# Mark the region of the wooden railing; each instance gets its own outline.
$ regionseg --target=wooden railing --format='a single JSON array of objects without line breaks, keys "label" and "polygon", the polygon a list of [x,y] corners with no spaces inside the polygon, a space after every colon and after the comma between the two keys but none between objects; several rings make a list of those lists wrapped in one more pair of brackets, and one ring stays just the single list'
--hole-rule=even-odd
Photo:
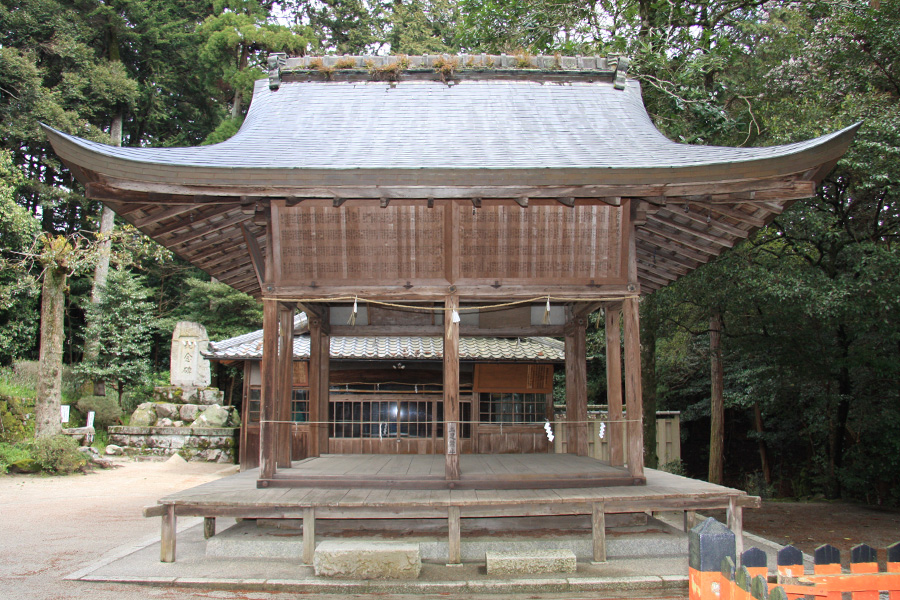
[{"label": "wooden railing", "polygon": [[886,571],[879,571],[876,548],[863,544],[852,547],[848,572],[843,570],[838,549],[830,545],[819,546],[815,552],[813,573],[806,573],[801,551],[792,546],[783,547],[777,554],[777,570],[770,574],[765,552],[757,548],[751,548],[740,555],[740,561],[736,563],[735,536],[729,529],[714,519],[707,519],[690,531],[689,566],[689,600],[794,600],[807,597],[829,600],[842,600],[843,594],[849,593],[853,600],[879,600],[881,593],[886,593],[890,600],[900,600],[900,543],[896,543],[886,549]]}]

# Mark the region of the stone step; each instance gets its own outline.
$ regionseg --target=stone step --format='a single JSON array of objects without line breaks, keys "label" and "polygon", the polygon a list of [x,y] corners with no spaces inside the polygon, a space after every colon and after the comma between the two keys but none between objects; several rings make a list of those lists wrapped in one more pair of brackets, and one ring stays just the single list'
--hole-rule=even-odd
[{"label": "stone step", "polygon": [[531,574],[550,573],[575,573],[577,565],[575,553],[570,550],[558,549],[544,549],[525,552],[504,552],[490,551],[485,553],[486,574],[493,575]]},{"label": "stone step", "polygon": [[344,579],[417,579],[421,570],[421,560],[418,543],[387,541],[340,541],[331,540],[318,543],[314,556],[314,575]]}]

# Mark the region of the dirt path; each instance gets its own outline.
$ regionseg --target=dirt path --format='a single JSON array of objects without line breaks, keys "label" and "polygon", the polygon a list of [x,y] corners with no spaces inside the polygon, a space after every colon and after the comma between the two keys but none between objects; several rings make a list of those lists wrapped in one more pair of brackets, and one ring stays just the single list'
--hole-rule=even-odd
[{"label": "dirt path", "polygon": [[[812,555],[816,548],[823,544],[830,544],[840,549],[843,563],[848,564],[851,547],[865,542],[879,551],[879,559],[884,560],[886,547],[900,540],[900,510],[838,502],[800,502],[778,501],[774,502],[764,502],[762,508],[745,510],[743,522],[745,530],[783,545],[792,544],[805,553]],[[724,513],[710,514],[720,520],[724,519]]]}]

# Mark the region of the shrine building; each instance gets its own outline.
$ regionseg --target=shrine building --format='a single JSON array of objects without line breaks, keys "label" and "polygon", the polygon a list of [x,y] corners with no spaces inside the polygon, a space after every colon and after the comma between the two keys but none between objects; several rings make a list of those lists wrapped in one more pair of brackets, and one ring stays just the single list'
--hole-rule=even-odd
[{"label": "shrine building", "polygon": [[[752,235],[796,201],[810,197],[850,144],[858,125],[815,139],[776,147],[717,147],[675,143],[655,129],[625,58],[535,56],[527,59],[493,55],[293,58],[272,55],[268,80],[257,81],[247,117],[238,133],[220,144],[183,148],[111,147],[46,128],[52,147],[93,199],[106,203],[124,220],[216,279],[262,300],[264,313],[259,382],[259,467],[237,475],[216,497],[216,482],[165,498],[147,514],[163,516],[163,560],[174,560],[175,518],[180,515],[303,518],[307,561],[315,553],[315,518],[448,519],[450,563],[459,562],[460,522],[476,516],[592,515],[595,559],[604,557],[605,514],[728,507],[732,529],[741,530],[741,508],[760,502],[743,492],[644,468],[639,333],[639,299],[686,275]],[[430,337],[440,342],[441,367],[430,389],[422,387],[422,427],[429,441],[422,445],[351,446],[334,434],[345,419],[331,354],[332,338]],[[560,338],[564,341],[566,454],[549,453],[532,440],[547,433],[527,405],[528,386],[547,390],[541,369],[515,375],[494,367],[479,370],[460,359],[468,339]],[[609,456],[603,461],[589,457],[585,334],[589,316],[600,310],[605,318]],[[308,365],[301,373],[294,367],[295,314],[308,315]],[[292,433],[292,397],[298,381],[305,383],[306,423],[302,440]],[[509,378],[516,379],[518,401],[473,404],[470,385],[509,394]],[[505,439],[482,446],[470,442],[473,425]],[[367,426],[387,420],[372,406],[351,425]],[[498,422],[482,422],[481,415],[496,409]]]}]

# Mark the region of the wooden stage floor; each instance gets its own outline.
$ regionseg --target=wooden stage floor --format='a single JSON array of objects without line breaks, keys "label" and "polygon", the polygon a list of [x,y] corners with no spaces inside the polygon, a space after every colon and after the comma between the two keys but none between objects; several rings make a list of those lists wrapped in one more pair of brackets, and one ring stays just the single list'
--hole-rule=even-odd
[{"label": "wooden stage floor", "polygon": [[144,510],[144,516],[162,516],[161,561],[175,561],[175,524],[178,516],[202,516],[212,532],[217,517],[253,519],[303,519],[304,561],[311,561],[315,546],[315,520],[320,519],[446,519],[449,525],[450,549],[449,564],[459,562],[460,520],[467,518],[534,517],[569,515],[591,515],[596,561],[605,556],[605,514],[634,513],[677,510],[685,512],[687,522],[694,511],[722,508],[728,509],[729,528],[740,534],[743,507],[759,507],[760,499],[742,491],[647,468],[645,485],[558,487],[546,484],[550,468],[565,481],[572,477],[566,471],[583,472],[587,460],[600,472],[609,467],[598,461],[581,457],[547,454],[540,460],[530,461],[534,455],[461,455],[463,473],[468,462],[469,474],[519,476],[532,483],[531,487],[479,489],[365,487],[347,479],[348,474],[363,479],[381,475],[383,483],[396,480],[405,463],[405,477],[443,475],[443,455],[437,466],[431,456],[336,456],[298,462],[288,472],[293,476],[301,476],[306,469],[324,469],[341,466],[338,476],[345,477],[343,486],[257,488],[258,468],[166,496]]},{"label": "wooden stage floor", "polygon": [[532,454],[464,454],[459,456],[461,476],[459,480],[449,481],[445,480],[445,458],[444,454],[430,455],[347,455],[329,454],[294,462],[292,468],[279,470],[272,479],[260,481],[259,487],[370,488],[405,489],[507,489],[570,488],[642,485],[645,478],[633,478],[625,467],[614,467],[592,458],[571,455],[536,453]]}]

